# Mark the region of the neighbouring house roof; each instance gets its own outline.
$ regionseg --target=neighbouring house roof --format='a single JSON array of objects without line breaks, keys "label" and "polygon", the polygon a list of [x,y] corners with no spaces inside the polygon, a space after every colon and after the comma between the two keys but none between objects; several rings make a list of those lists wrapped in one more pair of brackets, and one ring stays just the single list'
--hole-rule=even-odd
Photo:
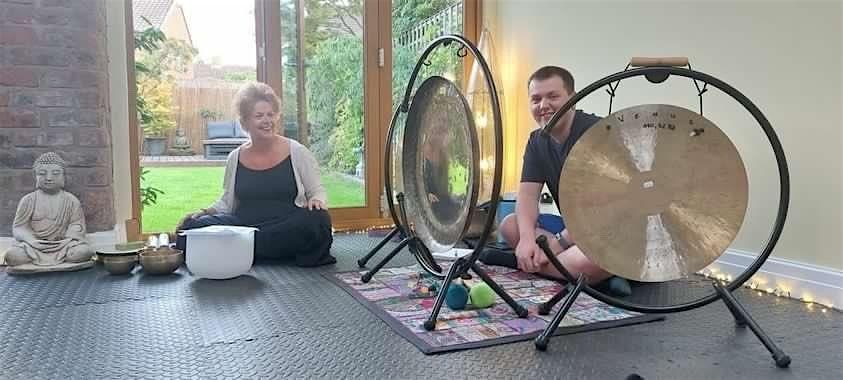
[{"label": "neighbouring house roof", "polygon": [[132,0],[133,18],[134,31],[141,31],[151,26],[141,17],[145,17],[153,25],[152,26],[160,28],[165,20],[166,16],[173,5],[173,0]]}]

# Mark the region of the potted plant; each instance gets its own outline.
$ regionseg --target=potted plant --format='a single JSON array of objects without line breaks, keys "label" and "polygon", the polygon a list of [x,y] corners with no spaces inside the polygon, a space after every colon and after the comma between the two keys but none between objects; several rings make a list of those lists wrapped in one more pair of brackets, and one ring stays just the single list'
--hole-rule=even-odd
[{"label": "potted plant", "polygon": [[154,156],[162,155],[166,152],[167,144],[167,136],[175,127],[174,113],[172,109],[172,86],[168,83],[150,78],[146,78],[138,83],[138,92],[142,95],[143,103],[142,111],[139,116],[141,126],[143,131],[144,139],[144,150],[147,155]]},{"label": "potted plant", "polygon": [[176,126],[173,97],[173,87],[178,75],[187,72],[188,66],[197,52],[195,48],[183,41],[169,38],[148,20],[144,19],[150,27],[134,34],[134,38],[136,50],[135,63],[137,90],[137,102],[140,124],[144,138],[144,150],[147,155],[164,155],[167,150],[167,140]]},{"label": "potted plant", "polygon": [[145,175],[149,173],[149,169],[142,169],[140,176],[141,188],[140,186],[141,208],[145,206],[151,206],[156,204],[159,195],[164,194],[164,191],[160,189],[146,183]]}]

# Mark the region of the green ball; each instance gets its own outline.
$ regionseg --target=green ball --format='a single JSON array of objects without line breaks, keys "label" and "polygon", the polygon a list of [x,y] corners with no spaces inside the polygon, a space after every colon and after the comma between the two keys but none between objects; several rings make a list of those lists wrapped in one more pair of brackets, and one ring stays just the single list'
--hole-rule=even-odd
[{"label": "green ball", "polygon": [[490,286],[484,282],[482,282],[470,288],[469,295],[470,303],[474,306],[478,308],[487,308],[495,303],[496,294]]}]

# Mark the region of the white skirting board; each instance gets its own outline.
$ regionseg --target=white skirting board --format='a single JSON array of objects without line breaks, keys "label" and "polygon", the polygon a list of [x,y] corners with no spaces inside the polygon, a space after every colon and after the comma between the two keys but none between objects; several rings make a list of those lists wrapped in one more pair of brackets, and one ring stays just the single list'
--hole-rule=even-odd
[{"label": "white skirting board", "polygon": [[[770,256],[761,267],[744,285],[756,284],[756,289],[766,293],[769,289],[778,290],[791,298],[808,301],[825,305],[829,305],[838,310],[843,310],[843,272],[833,269],[806,264]],[[710,272],[715,269],[715,274],[725,274],[735,278],[754,262],[758,254],[739,250],[729,249],[716,261],[701,272]]]},{"label": "white skirting board", "polygon": [[[117,242],[117,233],[114,229],[110,231],[106,231],[91,233],[87,234],[87,239],[95,251],[100,250],[113,250],[115,245]],[[14,239],[10,237],[0,237],[0,266],[5,265],[5,251],[15,243]]]}]

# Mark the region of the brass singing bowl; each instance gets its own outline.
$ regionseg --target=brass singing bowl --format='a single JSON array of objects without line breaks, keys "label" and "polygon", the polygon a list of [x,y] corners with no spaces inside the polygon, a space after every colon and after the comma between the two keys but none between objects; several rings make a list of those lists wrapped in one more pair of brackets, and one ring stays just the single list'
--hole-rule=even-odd
[{"label": "brass singing bowl", "polygon": [[139,256],[139,260],[144,272],[144,273],[156,275],[167,274],[173,273],[177,269],[184,263],[184,255],[183,251],[177,249],[166,247],[160,247],[156,249],[148,248],[140,252]]},{"label": "brass singing bowl", "polygon": [[99,260],[103,263],[104,268],[111,274],[115,275],[128,274],[134,269],[138,260],[138,254],[134,254],[132,255],[115,255],[111,256],[107,255],[103,255],[99,256]]},{"label": "brass singing bowl", "polygon": [[683,278],[711,264],[730,246],[739,231],[746,213],[748,198],[748,182],[745,168],[738,151],[726,135],[714,123],[694,112],[677,106],[649,104],[620,110],[596,122],[574,145],[562,169],[559,186],[560,210],[574,241],[590,260],[605,270],[619,276],[642,282],[660,282]]}]

